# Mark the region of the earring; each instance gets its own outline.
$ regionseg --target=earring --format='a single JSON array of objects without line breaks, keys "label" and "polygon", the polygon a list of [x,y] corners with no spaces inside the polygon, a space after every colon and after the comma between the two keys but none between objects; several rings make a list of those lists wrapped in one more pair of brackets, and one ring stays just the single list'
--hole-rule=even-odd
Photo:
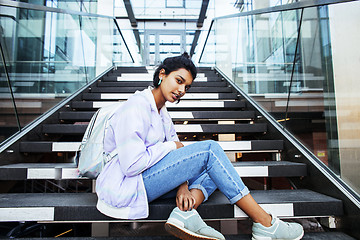
[{"label": "earring", "polygon": [[162,78],[161,76],[159,79],[158,86],[161,84]]}]

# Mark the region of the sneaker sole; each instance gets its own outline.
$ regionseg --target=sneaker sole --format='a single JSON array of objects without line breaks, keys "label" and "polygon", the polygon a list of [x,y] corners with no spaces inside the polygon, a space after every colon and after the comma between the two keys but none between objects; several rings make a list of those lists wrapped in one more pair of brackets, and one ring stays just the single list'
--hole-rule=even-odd
[{"label": "sneaker sole", "polygon": [[257,236],[253,234],[252,236],[252,240],[298,240],[302,239],[304,235],[304,231],[301,232],[303,233],[299,236],[293,239],[280,239],[276,238],[266,237]]},{"label": "sneaker sole", "polygon": [[199,240],[203,239],[208,240],[218,240],[220,239],[214,238],[213,238],[197,234],[186,229],[182,227],[169,222],[166,222],[165,225],[165,230],[169,233],[183,240]]}]

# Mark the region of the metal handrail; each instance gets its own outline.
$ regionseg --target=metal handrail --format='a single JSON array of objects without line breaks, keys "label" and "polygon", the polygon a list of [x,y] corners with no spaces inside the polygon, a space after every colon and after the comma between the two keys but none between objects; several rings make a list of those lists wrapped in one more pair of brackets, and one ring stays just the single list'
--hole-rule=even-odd
[{"label": "metal handrail", "polygon": [[290,99],[291,91],[295,69],[295,65],[297,57],[298,48],[299,48],[301,28],[303,19],[304,8],[302,8],[301,11],[301,15],[299,21],[299,25],[297,33],[297,38],[295,50],[293,62],[291,75],[290,82],[288,90],[288,94],[286,106],[285,115],[285,122],[283,127],[286,128],[286,125],[288,117],[288,112]]},{"label": "metal handrail", "polygon": [[134,59],[130,50],[117,23],[116,19],[112,16],[90,13],[64,9],[50,7],[33,4],[20,2],[9,0],[0,0],[0,6],[12,7],[19,8],[23,8],[31,10],[50,12],[67,14],[92,17],[113,19],[117,29],[123,40],[127,50],[133,62],[134,63],[135,63]]},{"label": "metal handrail", "polygon": [[9,0],[0,0],[0,6],[14,7],[17,8],[23,8],[31,10],[43,11],[47,12],[64,13],[62,14],[80,15],[84,16],[97,17],[113,19],[113,17],[111,16],[97,14],[77,11],[50,7],[34,4],[20,2]]},{"label": "metal handrail", "polygon": [[358,0],[308,0],[304,1],[300,1],[288,4],[277,6],[266,8],[248,11],[219,17],[214,18],[213,20],[223,19],[230,18],[248,16],[261,14],[284,11],[295,10],[306,8],[322,6],[335,4],[349,2],[356,1],[360,1]]},{"label": "metal handrail", "polygon": [[123,35],[117,22],[115,18],[113,19],[116,26],[120,34],[121,38],[122,38],[126,48],[129,53],[133,63],[135,63],[134,59],[126,42]]},{"label": "metal handrail", "polygon": [[213,18],[211,23],[209,27],[208,33],[203,46],[200,57],[198,62],[200,63],[207,42],[213,25],[213,23],[215,20],[231,18],[240,17],[250,16],[255,15],[276,12],[287,11],[292,10],[296,10],[306,8],[335,4],[356,1],[360,1],[358,0],[309,0],[307,1],[302,1],[289,4],[271,7],[244,12],[229,15]]},{"label": "metal handrail", "polygon": [[0,44],[0,52],[3,64],[4,70],[6,76],[6,80],[8,84],[9,89],[11,96],[12,102],[14,107],[15,115],[16,120],[19,131],[20,133],[21,131],[21,127],[18,113],[17,108],[15,101],[15,99],[13,91],[11,84],[11,83],[8,70],[6,65],[5,56],[2,46],[1,41]]}]

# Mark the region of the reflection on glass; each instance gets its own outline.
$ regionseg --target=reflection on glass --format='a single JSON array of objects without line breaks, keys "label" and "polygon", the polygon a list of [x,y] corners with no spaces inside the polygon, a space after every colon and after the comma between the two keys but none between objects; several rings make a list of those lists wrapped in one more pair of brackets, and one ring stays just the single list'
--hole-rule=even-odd
[{"label": "reflection on glass", "polygon": [[[5,59],[3,59],[4,53],[3,48],[6,44],[3,38],[1,38],[0,41],[1,48],[0,49],[0,63],[0,130],[0,142],[5,140],[12,135],[18,131],[19,131],[18,121],[16,117],[16,112],[14,102],[11,97],[12,95],[10,90],[11,84],[8,80],[7,73],[7,68],[11,67],[4,65]],[[3,23],[7,21],[7,19],[1,19],[0,17],[0,21]]]},{"label": "reflection on glass", "polygon": [[[17,125],[14,119],[14,107],[12,101],[15,101],[19,121],[22,128],[47,111],[63,99],[69,96],[109,68],[113,65],[114,55],[114,34],[115,24],[112,18],[93,17],[35,10],[7,7],[1,6],[0,14],[1,43],[9,75],[11,87],[14,94],[14,99],[10,98],[8,84],[4,75],[4,66],[1,64],[1,98],[7,100],[2,102],[0,125],[11,126],[2,132],[1,140],[3,140],[16,130]],[[125,54],[123,43],[118,53],[119,61],[128,60],[130,55]]]},{"label": "reflection on glass", "polygon": [[160,61],[163,61],[165,58],[170,57],[181,54],[181,35],[176,35],[159,35],[159,49]]},{"label": "reflection on glass", "polygon": [[358,64],[358,46],[360,30],[356,25],[360,20],[358,12],[360,5],[359,1],[304,9],[301,22],[301,10],[293,10],[240,17],[218,19],[214,22],[213,31],[214,37],[209,37],[200,63],[206,63],[209,59],[208,55],[212,53],[211,49],[215,48],[216,66],[256,101],[308,148],[312,151],[314,155],[333,171],[340,176],[359,193],[360,189],[360,180],[359,176],[360,166],[358,159],[360,155],[360,137],[359,91],[358,77],[360,74]]},{"label": "reflection on glass", "polygon": [[215,57],[216,59],[215,50],[215,31],[213,26],[210,30],[210,33],[208,33],[208,36],[206,40],[206,43],[203,49],[201,50],[201,49],[197,49],[197,51],[201,51],[202,52],[197,52],[197,56],[198,55],[200,54],[198,62],[203,66],[214,66],[215,64]]}]

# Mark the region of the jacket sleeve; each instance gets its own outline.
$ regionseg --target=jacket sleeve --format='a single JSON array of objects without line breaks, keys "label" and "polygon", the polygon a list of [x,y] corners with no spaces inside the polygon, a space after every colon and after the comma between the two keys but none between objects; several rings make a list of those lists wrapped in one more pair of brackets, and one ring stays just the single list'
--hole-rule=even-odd
[{"label": "jacket sleeve", "polygon": [[170,138],[167,140],[172,141],[180,141],[179,139],[173,123],[174,122],[170,121]]},{"label": "jacket sleeve", "polygon": [[[155,164],[171,151],[176,149],[176,144],[172,141],[162,142],[158,142],[153,145],[146,146],[145,141],[151,125],[151,111],[152,110],[130,104],[117,114],[116,118],[116,124],[114,124],[112,129],[118,154],[118,161],[120,161],[121,170],[125,176],[129,177],[137,175],[141,173]],[[142,106],[147,104],[141,104]]]}]

